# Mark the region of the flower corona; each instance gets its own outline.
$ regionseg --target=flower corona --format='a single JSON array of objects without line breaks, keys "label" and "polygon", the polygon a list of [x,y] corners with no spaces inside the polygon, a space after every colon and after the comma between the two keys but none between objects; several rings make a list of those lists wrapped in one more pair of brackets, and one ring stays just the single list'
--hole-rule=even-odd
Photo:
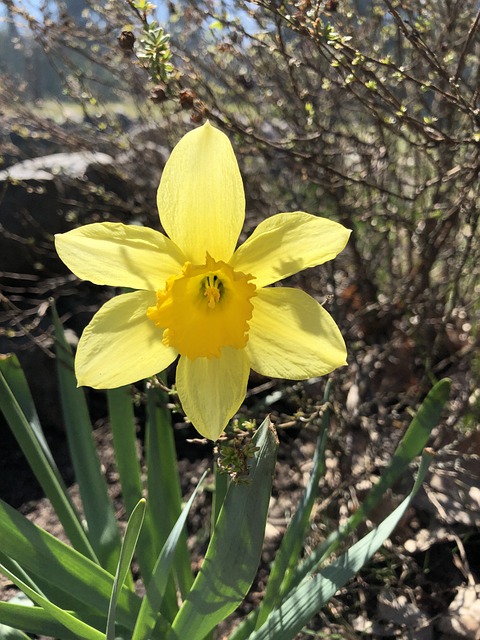
[{"label": "flower corona", "polygon": [[217,262],[207,253],[205,265],[193,265],[187,262],[183,267],[181,275],[171,277],[167,280],[165,289],[157,291],[157,304],[147,309],[147,317],[154,322],[157,327],[164,330],[162,338],[163,343],[176,349],[180,355],[184,355],[192,360],[199,357],[220,357],[222,348],[227,346],[241,349],[246,346],[248,338],[248,321],[252,318],[253,306],[249,299],[255,295],[255,285],[249,282],[253,277],[235,271],[227,264],[221,261]]}]

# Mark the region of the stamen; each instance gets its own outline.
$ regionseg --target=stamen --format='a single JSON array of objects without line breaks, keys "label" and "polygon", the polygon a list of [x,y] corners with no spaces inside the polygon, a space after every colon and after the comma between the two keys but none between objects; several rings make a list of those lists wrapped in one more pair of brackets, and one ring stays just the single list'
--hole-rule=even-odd
[{"label": "stamen", "polygon": [[218,277],[211,274],[207,276],[203,285],[205,290],[204,291],[204,295],[207,299],[207,304],[210,309],[214,309],[216,304],[220,299],[220,288],[222,284]]}]

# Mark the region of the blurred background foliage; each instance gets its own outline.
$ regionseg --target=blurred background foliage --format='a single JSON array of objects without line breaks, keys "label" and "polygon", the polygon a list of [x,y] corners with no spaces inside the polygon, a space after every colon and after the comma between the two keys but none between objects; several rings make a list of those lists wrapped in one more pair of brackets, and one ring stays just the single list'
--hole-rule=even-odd
[{"label": "blurred background foliage", "polygon": [[[393,419],[423,396],[433,381],[448,374],[453,378],[455,395],[449,424],[473,428],[480,414],[479,376],[480,264],[479,220],[480,84],[479,0],[304,0],[206,1],[172,0],[155,8],[147,2],[75,0],[35,2],[4,0],[0,28],[0,188],[0,220],[5,250],[0,258],[2,282],[2,349],[27,351],[33,342],[49,355],[49,324],[45,319],[45,300],[53,294],[67,323],[77,335],[101,300],[86,283],[80,284],[65,272],[53,252],[52,233],[94,220],[118,220],[158,226],[154,195],[168,151],[187,130],[207,117],[230,136],[239,160],[247,192],[247,234],[266,215],[299,209],[338,220],[354,231],[347,249],[334,264],[293,277],[290,284],[305,287],[323,301],[340,324],[348,344],[350,367],[337,373],[349,421],[365,426],[372,417]],[[101,154],[69,191],[63,164],[47,170],[62,182],[52,192],[28,163],[19,174],[12,169],[28,159],[81,151]],[[12,257],[23,252],[24,260],[15,265]]]}]

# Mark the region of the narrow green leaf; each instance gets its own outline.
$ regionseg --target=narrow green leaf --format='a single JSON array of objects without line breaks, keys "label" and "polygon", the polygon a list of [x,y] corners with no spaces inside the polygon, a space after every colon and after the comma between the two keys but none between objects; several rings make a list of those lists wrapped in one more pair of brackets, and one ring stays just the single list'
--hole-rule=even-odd
[{"label": "narrow green leaf", "polygon": [[109,421],[112,430],[116,462],[122,489],[122,496],[128,516],[133,512],[142,496],[143,486],[141,476],[141,470],[138,455],[137,437],[135,425],[135,417],[130,386],[107,390]]},{"label": "narrow green leaf", "polygon": [[[155,536],[155,563],[182,509],[182,500],[176,450],[170,412],[167,408],[168,397],[162,389],[150,385],[147,389],[147,429],[146,440],[148,503],[149,524],[152,528]],[[174,563],[174,571],[182,594],[186,594],[192,585],[193,579],[185,532],[181,534],[177,547]],[[172,621],[178,610],[176,588],[173,576],[162,604],[162,612],[168,620]],[[153,564],[148,574],[151,575]]]},{"label": "narrow green leaf", "polygon": [[132,387],[121,387],[117,389],[108,389],[107,394],[109,420],[112,430],[115,453],[115,458],[122,488],[122,497],[129,517],[141,499],[143,488],[140,464],[138,454],[138,447],[132,396]]},{"label": "narrow green leaf", "polygon": [[313,461],[313,465],[308,484],[300,502],[283,538],[272,565],[264,597],[258,608],[251,612],[234,631],[229,640],[245,640],[255,628],[259,628],[265,621],[272,609],[281,602],[284,592],[282,588],[285,578],[297,563],[304,544],[306,533],[310,525],[310,514],[318,494],[320,478],[323,474],[325,469],[325,450],[328,438],[328,428],[330,416],[329,398],[332,383],[330,379],[327,383],[323,400],[324,410],[321,421],[320,432],[318,436]]},{"label": "narrow green leaf", "polygon": [[396,450],[389,465],[382,474],[379,480],[367,494],[363,502],[342,528],[334,532],[297,567],[289,577],[288,589],[294,589],[300,580],[312,571],[338,549],[347,536],[351,534],[367,516],[370,511],[376,506],[385,492],[401,477],[407,472],[409,464],[421,451],[427,442],[432,430],[438,422],[444,405],[448,398],[450,390],[450,382],[447,378],[437,383],[429,393],[421,405]]},{"label": "narrow green leaf", "polygon": [[393,485],[407,470],[412,460],[420,454],[426,445],[433,429],[438,423],[441,413],[450,393],[451,383],[450,379],[443,379],[434,385],[422,403],[395,451],[390,464],[382,474],[381,478],[368,494],[360,507],[353,516],[352,526],[356,526],[365,519],[367,515],[378,503],[385,491]]},{"label": "narrow green leaf", "polygon": [[0,640],[29,640],[29,637],[21,631],[18,630],[11,627],[7,627],[7,626],[0,624]]},{"label": "narrow green leaf", "polygon": [[[113,584],[113,576],[98,565],[32,523],[7,504],[0,500],[0,550],[15,561],[29,573],[35,582],[42,580],[42,585],[50,585],[59,593],[64,592],[69,599],[77,603],[76,610],[103,614],[105,623]],[[140,604],[138,597],[124,586],[118,600],[118,621],[127,628],[133,628]]]},{"label": "narrow green leaf", "polygon": [[[116,389],[108,390],[107,395],[109,411],[109,419],[112,431],[116,462],[126,511],[128,518],[143,495],[143,484],[141,476],[141,469],[138,454],[138,449],[131,387],[123,387]],[[147,505],[139,540],[137,545],[136,556],[140,569],[141,575],[146,576],[150,575],[158,554],[155,548],[155,539],[156,533],[153,527],[150,509]]]},{"label": "narrow green leaf", "polygon": [[383,522],[318,574],[313,576],[307,576],[279,607],[272,611],[264,625],[258,630],[249,636],[249,640],[292,640],[310,620],[341,587],[363,567],[382,545],[391,534],[411,503],[422,483],[433,455],[425,452],[422,459],[416,481],[410,494]]},{"label": "narrow green leaf", "polygon": [[97,559],[69,496],[44,436],[27,383],[19,362],[16,356],[0,356],[0,407],[15,437],[40,485],[51,502],[72,544],[77,550],[93,560]]},{"label": "narrow green leaf", "polygon": [[42,429],[30,390],[29,386],[18,358],[15,354],[8,354],[6,355],[0,355],[0,370],[4,377],[28,423],[49,463],[55,469],[55,463]]},{"label": "narrow green leaf", "polygon": [[[367,495],[363,503],[342,528],[335,531],[304,560],[298,565],[286,573],[280,590],[281,597],[297,588],[302,579],[306,577],[318,567],[339,548],[341,544],[360,524],[379,501],[386,490],[392,486],[407,470],[412,459],[416,457],[428,440],[432,429],[438,422],[441,412],[449,394],[450,386],[450,380],[442,380],[434,386],[422,404],[399,445],[389,465],[378,482]],[[253,610],[231,635],[230,640],[246,640],[255,627],[257,618],[263,606],[263,601],[258,610]]]},{"label": "narrow green leaf", "polygon": [[78,608],[78,602],[70,593],[63,589],[59,589],[56,585],[49,582],[41,575],[34,575],[31,571],[27,572],[18,562],[0,551],[0,563],[5,567],[13,574],[38,593],[46,597],[64,610],[72,610]]},{"label": "narrow green leaf", "polygon": [[146,501],[141,499],[132,512],[128,521],[122,546],[118,565],[113,585],[112,595],[110,601],[107,619],[106,640],[115,640],[115,618],[117,602],[120,591],[130,570],[130,566],[143,522],[145,513]]},{"label": "narrow green leaf", "polygon": [[197,493],[205,478],[207,471],[205,471],[191,496],[179,517],[165,543],[156,564],[145,594],[136,623],[133,635],[131,640],[148,640],[155,627],[163,598],[167,587],[169,574],[174,560],[177,545],[185,525],[187,517]]},{"label": "narrow green leaf", "polygon": [[4,567],[14,574],[18,577],[30,587],[39,593],[42,593],[42,589],[38,582],[33,580],[31,576],[24,570],[18,562],[7,556],[0,550],[0,565]]},{"label": "narrow green leaf", "polygon": [[34,606],[28,606],[0,601],[0,620],[6,624],[27,633],[53,637],[62,640],[78,640],[77,635],[69,631],[46,611],[40,607]]},{"label": "narrow green leaf", "polygon": [[443,408],[449,397],[451,388],[451,382],[447,377],[436,383],[424,400],[419,408],[402,440],[397,450],[397,454],[399,459],[404,461],[403,468],[405,468],[423,449],[426,445],[432,430],[439,422]]},{"label": "narrow green leaf", "polygon": [[229,486],[229,477],[227,473],[219,471],[218,465],[215,460],[214,465],[214,487],[211,522],[211,532],[213,533],[220,512]]},{"label": "narrow green leaf", "polygon": [[[37,606],[27,606],[18,604],[11,602],[4,602],[0,601],[0,620],[8,625],[19,629],[27,633],[51,637],[61,640],[78,640],[78,635],[68,630],[49,613],[42,608]],[[105,620],[105,618],[88,614],[82,612],[82,620],[98,629]],[[123,627],[119,627],[118,632],[119,637],[124,638],[129,638],[130,632]]]},{"label": "narrow green leaf", "polygon": [[[77,635],[67,630],[47,612],[40,607],[35,606],[33,607],[5,602],[0,601],[0,620],[6,624],[31,634],[41,635],[54,637],[63,640],[78,640]],[[3,639],[0,634],[0,639]]]},{"label": "narrow green leaf", "polygon": [[38,593],[4,567],[0,567],[2,571],[13,582],[34,602],[41,607],[67,629],[76,634],[79,639],[90,640],[105,640],[105,635],[99,631],[75,617],[69,612],[65,611],[58,607],[46,598]]},{"label": "narrow green leaf", "polygon": [[82,500],[90,541],[101,564],[113,574],[116,570],[120,549],[120,538],[113,507],[108,494],[107,485],[102,473],[95,446],[88,409],[83,390],[78,388],[74,371],[74,361],[71,349],[65,338],[64,332],[54,306],[52,303],[52,312],[55,330],[56,361],[61,402],[71,457]]},{"label": "narrow green leaf", "polygon": [[225,499],[201,569],[188,596],[175,619],[168,640],[178,639],[201,640],[221,621],[234,611],[245,596],[253,581],[260,561],[278,443],[276,434],[268,417],[262,424],[255,435],[253,441],[258,448],[252,460],[247,483],[243,484],[231,483]]},{"label": "narrow green leaf", "polygon": [[[0,623],[0,640],[29,640],[29,637],[24,633],[16,628],[9,626]],[[0,617],[1,615],[1,609],[0,611]]]},{"label": "narrow green leaf", "polygon": [[324,412],[322,417],[320,433],[318,437],[313,460],[313,466],[309,481],[301,500],[284,536],[280,547],[275,556],[264,597],[261,604],[255,628],[259,628],[267,618],[272,608],[280,602],[285,591],[284,584],[288,582],[288,575],[297,563],[303,548],[305,537],[310,526],[310,515],[319,491],[319,485],[320,477],[325,473],[325,450],[327,442],[330,415],[329,400],[331,385],[331,380],[328,380],[323,401],[324,405]]},{"label": "narrow green leaf", "polygon": [[147,438],[146,447],[148,478],[147,482],[148,490],[148,503],[154,512],[157,535],[156,543],[158,548],[156,559],[181,511],[181,492],[177,462],[177,457],[173,431],[169,412],[166,408],[167,396],[161,389],[149,385],[147,389]]}]

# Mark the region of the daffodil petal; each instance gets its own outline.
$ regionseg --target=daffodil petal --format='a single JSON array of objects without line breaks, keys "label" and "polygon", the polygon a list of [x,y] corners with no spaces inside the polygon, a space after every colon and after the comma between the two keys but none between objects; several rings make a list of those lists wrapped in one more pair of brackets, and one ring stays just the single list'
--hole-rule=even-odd
[{"label": "daffodil petal", "polygon": [[59,257],[78,277],[100,285],[119,286],[153,291],[164,286],[167,278],[173,274],[179,274],[186,259],[178,247],[166,236],[150,228],[132,225],[128,226],[120,223],[93,223],[55,236],[55,244]]},{"label": "daffodil petal", "polygon": [[162,332],[146,316],[146,309],[155,303],[155,293],[139,291],[115,297],[102,306],[85,329],[79,342],[75,360],[75,370],[79,386],[88,386],[101,389],[116,388],[156,374],[164,369],[175,360],[178,354],[174,349],[165,346],[162,342]]},{"label": "daffodil petal", "polygon": [[254,307],[253,317],[250,321],[249,341],[246,348],[252,369],[265,376],[296,380],[324,375],[341,366],[346,364],[346,347],[340,331],[329,313],[310,296],[301,290],[290,288],[277,287],[258,290],[256,297],[252,299]]},{"label": "daffodil petal", "polygon": [[231,144],[226,136],[208,123],[187,133],[176,146],[167,162],[162,175],[157,196],[157,202],[161,222],[167,234],[181,248],[188,260],[194,264],[204,264],[207,251],[215,260],[229,261],[233,253],[243,224],[245,213],[245,200],[242,180]]},{"label": "daffodil petal", "polygon": [[314,216],[304,212],[279,213],[261,222],[245,243],[238,248],[230,262],[234,270],[252,274],[255,278],[255,286],[263,287],[307,268],[319,265],[333,258],[344,249],[351,232],[342,225],[328,219]]},{"label": "daffodil petal", "polygon": [[185,356],[181,357],[177,366],[176,383],[179,397],[186,414],[200,434],[211,440],[216,440],[220,435],[230,420],[238,410],[245,398],[250,366],[244,349],[237,349],[230,347],[223,347],[220,358],[211,358],[201,357],[191,360]]}]

